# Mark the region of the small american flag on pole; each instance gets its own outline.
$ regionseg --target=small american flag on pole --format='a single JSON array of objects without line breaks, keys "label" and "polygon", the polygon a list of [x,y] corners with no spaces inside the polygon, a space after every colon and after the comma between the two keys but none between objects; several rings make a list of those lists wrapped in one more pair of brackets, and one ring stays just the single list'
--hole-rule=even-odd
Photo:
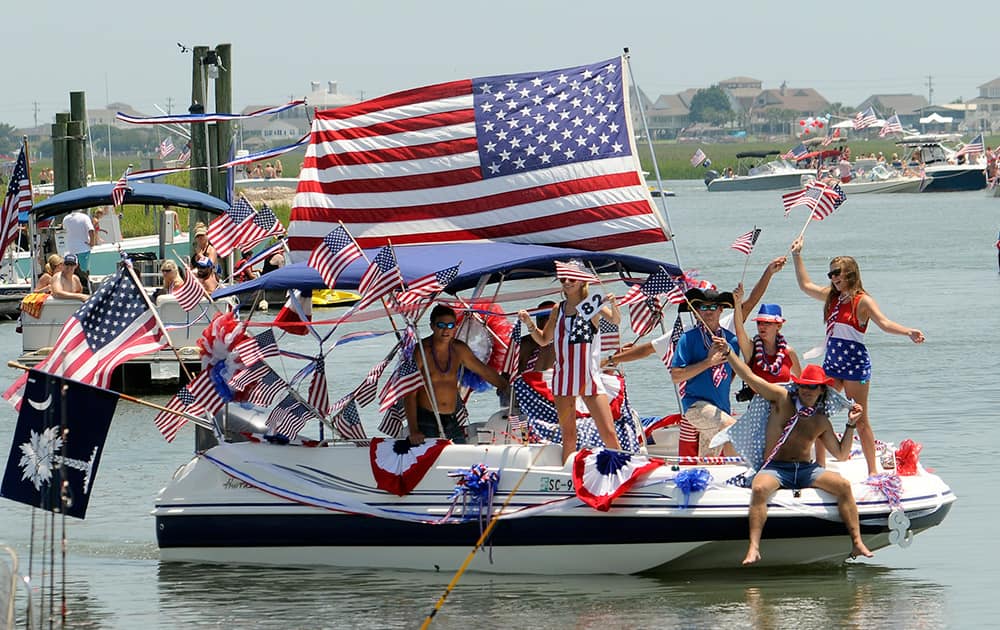
[{"label": "small american flag on pole", "polygon": [[165,158],[175,151],[175,148],[170,137],[167,137],[160,143],[159,148],[159,156],[161,160]]},{"label": "small american flag on pole", "polygon": [[293,395],[289,394],[270,412],[266,424],[271,434],[284,436],[290,439],[295,438],[309,420],[316,417],[308,408],[296,399]]},{"label": "small american flag on pole", "polygon": [[331,288],[335,288],[337,278],[353,261],[363,256],[363,253],[343,226],[338,226],[324,237],[312,252],[308,260],[307,264],[318,272],[327,286]]},{"label": "small american flag on pole", "polygon": [[255,213],[254,209],[248,200],[241,195],[233,203],[229,210],[212,220],[208,227],[207,234],[209,240],[215,248],[219,256],[228,256],[237,245],[247,225],[252,219]]},{"label": "small american flag on pole", "polygon": [[371,368],[362,382],[354,391],[355,398],[359,405],[363,407],[374,401],[376,397],[378,380],[391,360],[395,349],[381,361]]},{"label": "small american flag on pole", "polygon": [[272,330],[268,329],[255,336],[247,338],[233,346],[233,352],[239,356],[241,362],[245,365],[251,365],[270,357],[276,357],[281,354]]},{"label": "small american flag on pole", "polygon": [[815,220],[822,220],[831,214],[846,201],[846,195],[839,184],[835,184],[832,188],[832,194],[826,193],[820,198],[812,212],[812,218]]},{"label": "small american flag on pole", "polygon": [[114,206],[118,207],[122,206],[124,199],[129,188],[127,178],[132,168],[130,164],[126,169],[122,176],[115,184],[111,194],[111,198]]},{"label": "small american flag on pole", "polygon": [[317,411],[322,415],[325,416],[329,413],[330,405],[328,390],[328,386],[325,373],[325,362],[323,358],[319,358],[314,362],[315,367],[313,371],[312,377],[308,391],[308,403]]},{"label": "small american flag on pole", "polygon": [[288,388],[287,384],[274,370],[269,370],[265,375],[248,393],[247,401],[258,406],[266,407],[272,404],[275,397],[280,393]]},{"label": "small american flag on pole", "polygon": [[885,121],[885,124],[879,133],[879,137],[884,137],[892,133],[902,133],[903,129],[899,118],[897,114],[894,114]]},{"label": "small american flag on pole", "polygon": [[361,422],[358,406],[353,398],[350,398],[343,407],[341,411],[333,416],[333,423],[338,432],[346,439],[353,440],[366,440],[367,437]]},{"label": "small american flag on pole", "polygon": [[244,227],[237,239],[237,246],[245,251],[250,249],[266,239],[283,235],[286,231],[271,208],[264,203],[260,210],[255,213],[250,221],[244,223]]},{"label": "small american flag on pole", "polygon": [[783,159],[795,159],[795,160],[809,152],[807,148],[802,142],[799,145],[793,148],[786,153],[779,156]]},{"label": "small american flag on pole", "polygon": [[699,148],[690,159],[691,165],[695,167],[703,163],[707,159],[707,155]]},{"label": "small american flag on pole", "polygon": [[828,209],[825,216],[833,212],[847,198],[838,184],[833,188],[821,182],[813,181],[805,189],[781,195],[786,217],[794,207],[801,206],[807,207],[811,210],[815,210],[821,205]]},{"label": "small american flag on pole", "polygon": [[421,374],[417,369],[415,360],[411,358],[402,362],[393,373],[381,393],[379,411],[383,412],[387,410],[409,393],[417,390],[424,385]]},{"label": "small american flag on pole", "polygon": [[397,295],[396,300],[402,310],[409,311],[415,308],[420,303],[422,299],[445,289],[458,275],[459,264],[425,276],[411,282],[408,290]]},{"label": "small american flag on pole", "polygon": [[822,141],[822,146],[828,146],[836,140],[840,138],[840,128],[834,130],[832,134],[828,134]]},{"label": "small american flag on pole", "polygon": [[661,358],[662,361],[667,368],[670,368],[673,357],[680,339],[683,333],[683,325],[680,314],[678,314],[673,327],[669,341],[669,344]]},{"label": "small american flag on pole", "polygon": [[23,143],[10,178],[0,214],[0,253],[0,258],[5,253],[8,246],[17,238],[19,227],[19,214],[26,213],[32,208],[32,190]]},{"label": "small american flag on pole", "polygon": [[194,271],[189,268],[185,267],[184,280],[183,284],[172,292],[178,303],[185,312],[189,312],[195,309],[205,295],[205,289],[195,276]]},{"label": "small american flag on pole", "polygon": [[752,230],[740,236],[731,244],[731,248],[749,256],[751,253],[756,243],[761,232],[761,229],[755,227]]},{"label": "small american flag on pole", "polygon": [[873,107],[870,106],[862,112],[858,112],[853,121],[853,129],[858,130],[863,129],[874,125],[878,119]]},{"label": "small american flag on pole", "polygon": [[355,310],[360,311],[389,293],[396,286],[402,287],[402,278],[391,245],[385,245],[378,253],[360,280],[358,292],[363,296],[356,305]]},{"label": "small american flag on pole", "polygon": [[962,156],[983,153],[985,152],[984,138],[983,134],[980,134],[961,148],[956,154],[956,158]]}]

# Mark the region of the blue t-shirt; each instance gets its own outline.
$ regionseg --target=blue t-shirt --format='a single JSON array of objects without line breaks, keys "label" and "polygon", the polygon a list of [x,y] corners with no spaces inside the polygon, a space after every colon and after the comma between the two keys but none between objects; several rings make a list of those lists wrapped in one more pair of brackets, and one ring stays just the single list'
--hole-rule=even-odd
[{"label": "blue t-shirt", "polygon": [[[707,401],[726,413],[731,413],[730,390],[734,370],[727,363],[723,363],[725,377],[717,388],[713,382],[712,367],[687,380],[682,405],[684,413],[697,401]],[[709,349],[699,327],[686,332],[681,336],[671,363],[671,367],[684,367],[701,362],[707,358]],[[738,341],[734,333],[723,328],[723,334],[734,352],[739,355]]]}]

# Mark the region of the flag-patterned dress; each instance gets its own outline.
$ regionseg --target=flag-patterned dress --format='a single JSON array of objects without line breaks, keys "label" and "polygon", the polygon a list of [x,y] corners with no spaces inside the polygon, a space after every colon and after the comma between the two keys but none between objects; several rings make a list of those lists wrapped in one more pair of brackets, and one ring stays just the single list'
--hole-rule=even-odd
[{"label": "flag-patterned dress", "polygon": [[867,382],[871,377],[871,366],[869,353],[863,342],[868,323],[861,325],[857,316],[857,307],[864,294],[859,292],[848,302],[835,301],[826,311],[827,334],[825,359],[822,367],[828,376],[845,380]]},{"label": "flag-patterned dress", "polygon": [[553,343],[555,358],[552,392],[554,396],[572,396],[606,394],[600,375],[600,334],[592,322],[575,313],[570,314],[566,312],[565,302],[561,302],[559,308]]}]

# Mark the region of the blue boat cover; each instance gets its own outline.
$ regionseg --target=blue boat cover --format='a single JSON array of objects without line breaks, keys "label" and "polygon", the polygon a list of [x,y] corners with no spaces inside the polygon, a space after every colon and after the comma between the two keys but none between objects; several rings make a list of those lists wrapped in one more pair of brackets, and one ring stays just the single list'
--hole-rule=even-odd
[{"label": "blue boat cover", "polygon": [[[648,274],[662,266],[670,275],[680,275],[680,269],[675,265],[638,256],[616,252],[596,252],[548,246],[499,242],[464,243],[398,246],[394,249],[403,277],[407,284],[418,278],[460,264],[458,277],[446,287],[446,292],[451,293],[474,287],[483,276],[489,276],[489,282],[555,276],[554,261],[575,258],[593,265],[598,273],[623,271],[629,274],[639,273]],[[317,289],[327,288],[318,272],[304,263],[295,263],[276,270],[250,281],[219,289],[213,293],[213,298],[260,290]],[[336,289],[356,290],[368,264],[363,258],[351,263],[338,278]],[[378,250],[366,250],[367,259],[372,259]]]},{"label": "blue boat cover", "polygon": [[[130,182],[130,191],[126,192],[125,204],[135,204],[166,205],[183,207],[220,214],[229,209],[229,204],[210,195],[186,188],[166,184],[154,183]],[[112,205],[111,194],[115,184],[109,183],[66,191],[55,195],[34,205],[31,211],[37,221],[39,221],[76,210],[107,205]]]}]

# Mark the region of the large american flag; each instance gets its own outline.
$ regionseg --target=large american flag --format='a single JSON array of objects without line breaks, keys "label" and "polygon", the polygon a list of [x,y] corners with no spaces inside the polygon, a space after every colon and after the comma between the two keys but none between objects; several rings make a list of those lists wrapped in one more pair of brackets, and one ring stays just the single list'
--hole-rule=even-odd
[{"label": "large american flag", "polygon": [[956,154],[956,158],[966,155],[984,153],[985,149],[983,134],[980,134],[961,148]]},{"label": "large american flag", "polygon": [[304,260],[333,223],[341,219],[364,248],[393,244],[456,242],[487,239],[512,242],[537,243],[600,250],[667,240],[641,173],[632,139],[624,58],[554,71],[477,78],[417,88],[357,104],[317,113],[293,205],[289,244],[295,260]]},{"label": "large american flag", "polygon": [[132,167],[130,166],[126,168],[126,169],[120,179],[115,184],[111,193],[111,199],[115,207],[119,207],[123,205],[126,194],[129,189],[128,182],[128,176]]},{"label": "large american flag", "polygon": [[355,260],[363,256],[363,253],[351,236],[343,226],[338,226],[322,238],[308,258],[307,264],[318,272],[326,285],[332,289],[336,287],[336,281],[340,274]]},{"label": "large american flag", "polygon": [[[121,269],[107,279],[100,287],[65,324],[50,353],[35,369],[103,388],[108,388],[114,368],[132,359],[156,351],[164,346],[163,334],[145,300],[129,274]],[[27,377],[25,373],[2,395],[18,408]]]},{"label": "large american flag", "polygon": [[0,259],[5,254],[8,246],[17,239],[19,227],[19,214],[28,212],[32,207],[32,189],[27,166],[27,159],[22,146],[14,165],[0,212],[0,235],[2,239],[0,243]]},{"label": "large american flag", "polygon": [[361,297],[354,308],[359,311],[374,303],[397,287],[402,288],[402,277],[391,245],[385,245],[377,254],[360,280],[358,291]]},{"label": "large american flag", "polygon": [[238,245],[242,235],[255,214],[254,208],[245,197],[240,195],[228,210],[211,221],[208,227],[207,234],[209,240],[215,248],[218,255],[223,257],[228,255]]},{"label": "large american flag", "polygon": [[894,114],[885,121],[885,124],[879,133],[879,137],[884,137],[892,133],[902,133],[903,129],[898,114]]},{"label": "large american flag", "polygon": [[755,227],[754,229],[740,236],[731,244],[731,248],[749,256],[753,249],[761,232],[761,229]]},{"label": "large american flag", "polygon": [[863,129],[874,125],[878,119],[873,107],[870,106],[862,112],[858,112],[853,120],[853,129],[858,130]]}]

